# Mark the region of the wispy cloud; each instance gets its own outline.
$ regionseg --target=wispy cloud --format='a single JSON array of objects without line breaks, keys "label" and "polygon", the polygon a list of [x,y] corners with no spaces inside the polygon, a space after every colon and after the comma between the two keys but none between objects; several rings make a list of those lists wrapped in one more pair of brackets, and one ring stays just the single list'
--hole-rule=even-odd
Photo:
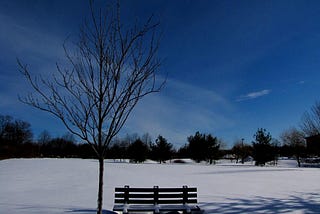
[{"label": "wispy cloud", "polygon": [[239,96],[237,99],[238,102],[248,100],[254,99],[267,95],[271,93],[271,90],[267,89],[263,90],[254,92],[251,92],[247,94]]},{"label": "wispy cloud", "polygon": [[131,116],[126,126],[124,131],[128,133],[136,132],[140,134],[147,132],[155,138],[160,134],[164,136],[170,142],[178,146],[180,146],[187,142],[187,137],[198,131],[215,134],[221,129],[232,126],[234,122],[230,115],[233,110],[233,107],[228,100],[212,91],[193,85],[174,80],[168,80],[166,87],[161,93],[152,95],[144,99],[137,107]]},{"label": "wispy cloud", "polygon": [[[29,25],[21,23],[21,20],[16,20],[11,17],[5,16],[7,15],[0,14],[0,45],[7,50],[16,57],[23,57],[29,60],[35,60],[38,58],[44,59],[51,58],[55,58],[59,57],[64,56],[62,45],[64,40],[66,36],[60,38],[60,35],[49,33],[42,29],[38,26],[30,24]],[[9,57],[12,58],[12,56]]]},{"label": "wispy cloud", "polygon": [[0,14],[0,45],[6,54],[2,54],[2,58],[0,70],[0,78],[4,84],[0,88],[0,97],[3,98],[0,104],[0,108],[1,112],[12,109],[8,107],[14,105],[14,106],[21,105],[18,101],[18,94],[23,96],[29,92],[30,86],[19,72],[19,68],[16,61],[17,57],[23,64],[27,64],[32,74],[40,74],[48,79],[56,70],[56,61],[60,64],[65,63],[66,60],[64,51],[62,45],[65,38],[64,36],[57,33],[48,32],[40,26],[31,21],[24,21],[16,17],[9,16],[4,14]]}]

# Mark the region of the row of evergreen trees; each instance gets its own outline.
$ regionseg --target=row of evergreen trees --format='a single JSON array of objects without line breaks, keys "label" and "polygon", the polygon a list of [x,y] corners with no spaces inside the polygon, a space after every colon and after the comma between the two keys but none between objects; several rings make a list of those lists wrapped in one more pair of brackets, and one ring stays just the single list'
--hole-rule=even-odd
[{"label": "row of evergreen trees", "polygon": [[166,140],[163,136],[159,135],[154,143],[146,138],[137,138],[133,140],[123,139],[125,140],[119,140],[113,143],[107,152],[107,158],[116,159],[129,159],[133,162],[140,163],[138,162],[143,162],[147,159],[155,160],[161,163],[174,158],[190,158],[197,162],[206,161],[212,164],[215,160],[219,159],[223,155],[219,149],[220,145],[217,139],[211,135],[202,134],[197,131],[194,136],[188,137],[188,144],[179,149],[178,150],[174,149],[173,145]]}]

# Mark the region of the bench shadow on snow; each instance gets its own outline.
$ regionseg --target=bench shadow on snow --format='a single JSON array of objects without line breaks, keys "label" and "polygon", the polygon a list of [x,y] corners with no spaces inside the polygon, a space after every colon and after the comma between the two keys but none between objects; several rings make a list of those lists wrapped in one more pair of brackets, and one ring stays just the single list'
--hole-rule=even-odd
[{"label": "bench shadow on snow", "polygon": [[279,199],[263,197],[257,197],[254,199],[231,198],[227,198],[226,202],[222,203],[200,203],[200,207],[205,210],[205,213],[219,213],[228,214],[251,213],[268,213],[272,214],[277,213],[291,213],[295,211],[301,211],[302,213],[315,214],[320,213],[320,204],[319,200],[320,194],[316,193],[311,193],[304,197],[300,197],[296,195],[290,197],[286,199]]},{"label": "bench shadow on snow", "polygon": [[[88,214],[95,213],[98,211],[95,209],[75,209],[68,211],[68,213],[81,214]],[[112,211],[107,210],[103,210],[102,213],[105,214],[118,214]]]},{"label": "bench shadow on snow", "polygon": [[[95,210],[86,209],[88,210],[84,209],[80,209],[78,210],[73,210],[69,211],[69,213],[73,213],[77,214],[75,213],[82,214],[89,214],[98,212]],[[117,214],[119,213],[107,210],[103,210],[103,212],[101,213],[106,214]],[[179,212],[168,212],[165,214],[179,214]],[[143,213],[142,211],[141,214]]]}]

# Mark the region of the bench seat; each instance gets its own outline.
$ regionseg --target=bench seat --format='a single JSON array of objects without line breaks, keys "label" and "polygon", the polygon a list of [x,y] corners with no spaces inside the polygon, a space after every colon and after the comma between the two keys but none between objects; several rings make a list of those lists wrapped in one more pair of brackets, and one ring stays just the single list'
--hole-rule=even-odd
[{"label": "bench seat", "polygon": [[124,212],[123,211],[123,210],[127,210],[129,212],[135,212],[139,211],[144,212],[154,212],[157,210],[159,210],[159,212],[178,211],[186,211],[190,210],[191,212],[194,211],[198,211],[200,210],[198,206],[192,205],[193,206],[185,205],[141,205],[131,204],[127,205],[126,204],[122,205],[114,205],[113,210],[114,211]]}]

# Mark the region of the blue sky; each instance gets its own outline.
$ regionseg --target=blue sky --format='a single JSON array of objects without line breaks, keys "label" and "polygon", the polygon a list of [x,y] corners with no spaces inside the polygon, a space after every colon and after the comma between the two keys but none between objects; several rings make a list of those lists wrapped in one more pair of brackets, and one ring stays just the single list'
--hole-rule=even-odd
[{"label": "blue sky", "polygon": [[[198,131],[215,135],[231,146],[235,140],[243,138],[249,143],[253,140],[253,135],[258,128],[265,128],[277,139],[282,131],[293,126],[299,126],[302,115],[319,99],[320,80],[320,1],[252,1],[176,0],[134,1],[126,0],[121,1],[123,20],[128,23],[133,20],[144,21],[153,13],[160,21],[163,34],[159,55],[164,59],[161,70],[168,74],[167,85],[161,93],[151,95],[140,102],[126,124],[122,133],[137,133],[141,135],[147,132],[154,137],[160,134],[178,147],[186,143],[186,138]],[[64,1],[34,0],[24,1],[2,0],[0,4],[0,114],[9,115],[30,122],[36,138],[38,133],[46,129],[54,136],[63,135],[66,131],[61,123],[50,115],[28,107],[18,101],[17,96],[25,94],[30,88],[19,73],[16,58],[18,57],[30,65],[32,72],[48,75],[55,71],[55,62],[63,63],[65,58],[62,45],[67,37],[71,40],[76,39],[79,27],[88,13],[88,1]]]}]

